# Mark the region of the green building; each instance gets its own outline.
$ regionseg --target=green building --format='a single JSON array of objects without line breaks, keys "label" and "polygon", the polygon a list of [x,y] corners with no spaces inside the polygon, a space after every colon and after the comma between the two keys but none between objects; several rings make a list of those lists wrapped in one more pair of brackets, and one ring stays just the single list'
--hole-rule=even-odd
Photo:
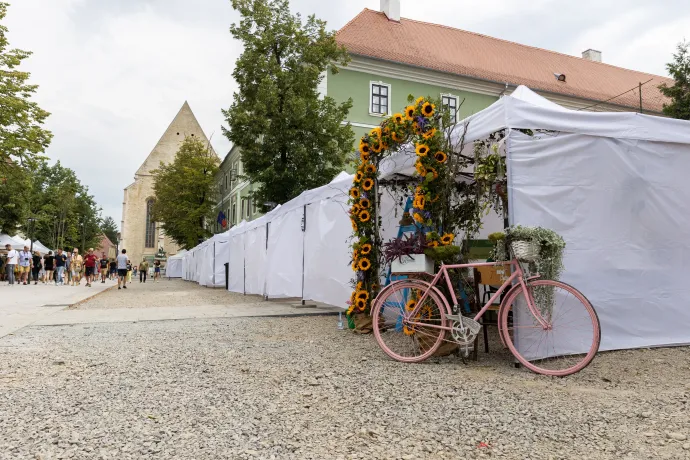
[{"label": "green building", "polygon": [[243,170],[239,147],[232,147],[230,151],[221,163],[217,176],[218,191],[219,195],[216,216],[221,211],[226,215],[227,225],[224,229],[216,220],[213,224],[213,229],[214,233],[219,233],[225,231],[231,227],[238,224],[243,220],[250,221],[261,215],[256,205],[251,198],[251,193],[254,187],[247,180],[242,178]]},{"label": "green building", "polygon": [[[365,9],[338,31],[335,39],[351,53],[352,61],[335,76],[325,71],[319,87],[320,95],[333,97],[337,103],[352,98],[353,104],[347,120],[356,134],[353,153],[362,136],[391,114],[402,112],[408,104],[407,95],[434,97],[449,107],[457,121],[482,110],[523,84],[553,102],[570,109],[600,111],[637,111],[662,116],[663,103],[669,101],[656,89],[660,83],[674,84],[671,79],[604,64],[601,52],[591,49],[584,51],[580,57],[528,46],[454,28],[400,17],[400,0],[381,0],[380,11]],[[259,215],[248,199],[243,211],[232,206],[242,207],[242,198],[248,195],[251,185],[237,180],[233,188],[230,184],[219,209],[228,210],[229,222],[236,224],[241,221],[240,214],[248,220]],[[222,185],[233,169],[242,170],[238,152],[233,149],[223,163],[219,179]]]}]

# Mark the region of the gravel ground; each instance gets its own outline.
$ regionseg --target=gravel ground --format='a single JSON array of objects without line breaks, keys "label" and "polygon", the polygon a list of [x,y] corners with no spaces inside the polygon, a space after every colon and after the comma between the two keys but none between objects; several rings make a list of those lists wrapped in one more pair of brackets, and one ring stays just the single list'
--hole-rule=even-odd
[{"label": "gravel ground", "polygon": [[513,367],[504,352],[480,353],[480,360],[466,365],[457,358],[439,358],[413,366],[390,361],[377,347],[373,337],[336,331],[334,317],[305,317],[173,321],[27,328],[0,341],[0,458],[15,459],[168,459],[273,458],[277,459],[384,458],[470,459],[474,458],[539,459],[690,458],[688,399],[690,392],[690,348],[625,351],[600,354],[589,367],[577,375],[562,379],[542,377]]},{"label": "gravel ground", "polygon": [[184,306],[217,305],[246,304],[264,301],[260,296],[238,294],[221,289],[203,287],[194,282],[188,282],[178,279],[169,280],[165,279],[158,282],[149,281],[142,283],[133,279],[132,283],[127,285],[127,290],[119,290],[115,287],[101,294],[87,302],[74,307],[80,309],[133,308]]}]

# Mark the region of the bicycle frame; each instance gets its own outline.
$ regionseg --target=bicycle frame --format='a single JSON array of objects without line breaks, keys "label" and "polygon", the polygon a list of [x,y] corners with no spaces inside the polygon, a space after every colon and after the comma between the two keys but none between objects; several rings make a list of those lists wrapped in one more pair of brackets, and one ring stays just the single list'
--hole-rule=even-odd
[{"label": "bicycle frame", "polygon": [[[512,289],[518,285],[526,293],[525,298],[527,299],[528,307],[544,329],[551,327],[543,318],[527,289],[523,271],[519,263],[515,258],[510,261],[492,262],[486,262],[452,265],[442,265],[439,271],[432,280],[422,296],[417,302],[412,311],[403,313],[407,324],[439,329],[450,331],[453,329],[449,326],[420,323],[411,320],[421,309],[424,301],[427,297],[430,291],[435,287],[442,277],[445,278],[453,303],[454,308],[458,304],[457,297],[452,285],[448,270],[488,266],[505,266],[510,265],[512,273],[476,315],[473,319],[477,322],[504,291]],[[514,280],[517,280],[517,284],[513,285]],[[448,310],[448,314],[452,314],[452,311]],[[528,279],[539,278],[536,276]],[[505,307],[502,302],[501,308]]]}]

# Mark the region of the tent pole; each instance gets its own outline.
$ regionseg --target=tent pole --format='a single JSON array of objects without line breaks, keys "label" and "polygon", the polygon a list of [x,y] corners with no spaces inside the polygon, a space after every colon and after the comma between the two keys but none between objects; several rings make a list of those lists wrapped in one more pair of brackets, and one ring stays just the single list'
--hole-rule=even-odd
[{"label": "tent pole", "polygon": [[303,207],[302,230],[303,234],[303,238],[302,265],[302,287],[301,292],[302,290],[301,297],[302,297],[301,304],[305,305],[304,293],[305,281],[305,252],[304,248],[305,242],[306,220],[306,209],[307,205],[305,204]]}]

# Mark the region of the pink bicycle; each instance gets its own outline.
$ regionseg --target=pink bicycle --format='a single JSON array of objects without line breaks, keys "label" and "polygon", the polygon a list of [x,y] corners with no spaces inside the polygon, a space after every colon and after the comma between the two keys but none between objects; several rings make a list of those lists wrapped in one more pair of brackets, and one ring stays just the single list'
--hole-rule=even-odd
[{"label": "pink bicycle", "polygon": [[[566,376],[580,371],[590,363],[598,351],[600,342],[600,326],[598,316],[587,298],[573,287],[561,282],[539,279],[539,275],[526,278],[518,259],[513,259],[509,262],[494,262],[452,265],[443,265],[431,282],[413,279],[399,280],[385,287],[375,299],[372,310],[374,334],[378,343],[385,353],[395,360],[411,363],[424,361],[435,353],[444,340],[456,343],[469,350],[482,326],[478,321],[497,299],[506,291],[498,311],[498,328],[501,339],[518,361],[533,372],[553,376]],[[448,270],[487,266],[509,265],[512,269],[512,273],[477,314],[472,318],[458,314],[458,303]],[[437,286],[444,277],[453,302],[452,307]]]}]

